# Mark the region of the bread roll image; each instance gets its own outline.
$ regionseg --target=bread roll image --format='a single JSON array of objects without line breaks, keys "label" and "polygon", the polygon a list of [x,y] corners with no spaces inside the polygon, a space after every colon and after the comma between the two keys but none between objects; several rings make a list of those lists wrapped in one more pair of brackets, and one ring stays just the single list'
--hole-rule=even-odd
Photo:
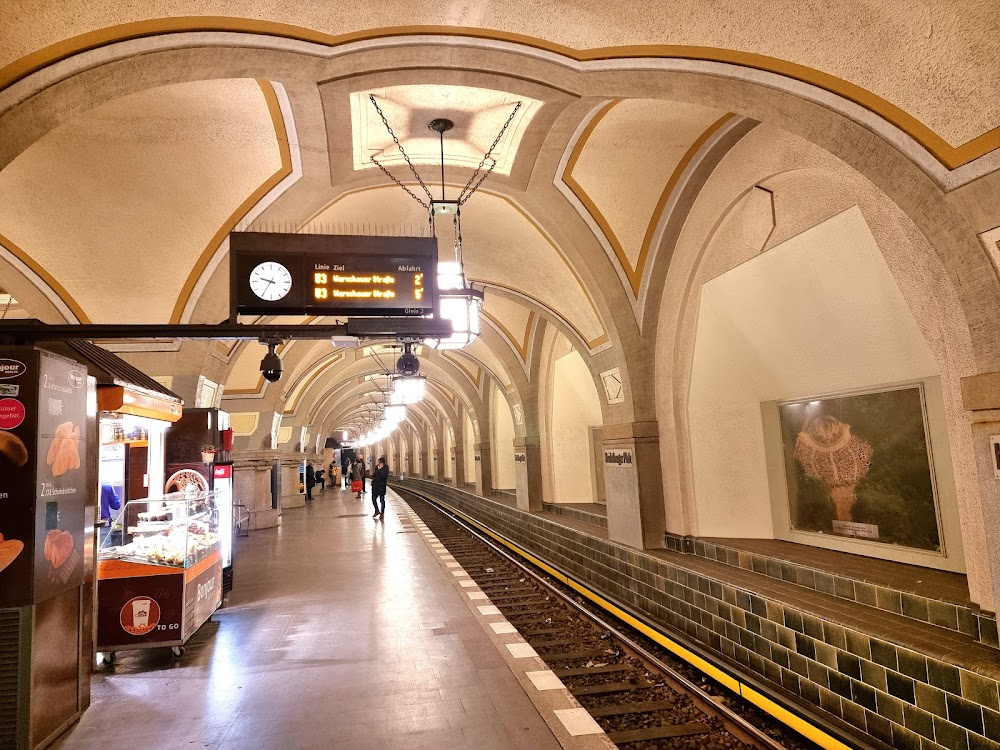
[{"label": "bread roll image", "polygon": [[28,462],[29,455],[26,447],[19,437],[8,432],[0,430],[0,468],[4,468],[8,466],[12,469],[21,468]]},{"label": "bread roll image", "polygon": [[58,426],[47,453],[46,462],[51,468],[51,473],[54,478],[81,467],[81,461],[79,453],[80,429],[71,422],[66,422]]},{"label": "bread roll image", "polygon": [[4,540],[3,535],[0,533],[0,571],[2,571],[14,561],[24,548],[24,544],[20,541],[16,540]]}]

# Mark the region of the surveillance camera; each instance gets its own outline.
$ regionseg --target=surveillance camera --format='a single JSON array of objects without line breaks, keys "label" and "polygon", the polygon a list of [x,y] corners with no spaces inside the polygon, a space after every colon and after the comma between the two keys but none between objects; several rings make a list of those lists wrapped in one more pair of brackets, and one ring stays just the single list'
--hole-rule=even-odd
[{"label": "surveillance camera", "polygon": [[397,371],[400,375],[407,376],[413,376],[419,374],[420,365],[418,357],[408,351],[400,356],[397,362]]},{"label": "surveillance camera", "polygon": [[277,382],[282,377],[282,363],[280,357],[275,351],[275,344],[270,343],[268,352],[261,361],[260,368],[264,378],[269,382]]}]

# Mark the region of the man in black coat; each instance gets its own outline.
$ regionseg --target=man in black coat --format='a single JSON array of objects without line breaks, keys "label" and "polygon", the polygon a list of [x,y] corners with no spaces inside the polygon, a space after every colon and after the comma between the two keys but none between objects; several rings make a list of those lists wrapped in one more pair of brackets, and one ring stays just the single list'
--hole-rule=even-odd
[{"label": "man in black coat", "polygon": [[[390,471],[386,463],[385,456],[378,458],[377,467],[373,473],[372,480],[372,499],[375,510],[373,518],[381,519],[384,517],[385,501],[385,497],[387,490],[387,483]],[[381,508],[378,501],[381,500]]]},{"label": "man in black coat", "polygon": [[305,472],[306,498],[307,502],[312,500],[312,490],[316,483],[315,471],[311,463],[307,462]]}]

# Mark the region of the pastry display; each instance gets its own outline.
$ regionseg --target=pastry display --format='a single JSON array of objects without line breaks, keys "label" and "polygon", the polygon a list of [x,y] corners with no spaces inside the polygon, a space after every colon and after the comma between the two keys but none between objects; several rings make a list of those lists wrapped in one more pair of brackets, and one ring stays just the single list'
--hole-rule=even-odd
[{"label": "pastry display", "polygon": [[22,467],[27,463],[29,456],[26,446],[20,438],[14,435],[9,432],[0,430],[0,468],[4,468],[8,466],[12,469],[17,469]]},{"label": "pastry display", "polygon": [[3,534],[0,534],[0,571],[2,571],[14,561],[23,550],[24,546],[23,542],[16,540],[4,540]]},{"label": "pastry display", "polygon": [[81,462],[79,451],[80,436],[80,428],[71,422],[66,422],[59,425],[48,449],[46,461],[51,468],[52,477],[60,476],[71,470],[80,468]]}]

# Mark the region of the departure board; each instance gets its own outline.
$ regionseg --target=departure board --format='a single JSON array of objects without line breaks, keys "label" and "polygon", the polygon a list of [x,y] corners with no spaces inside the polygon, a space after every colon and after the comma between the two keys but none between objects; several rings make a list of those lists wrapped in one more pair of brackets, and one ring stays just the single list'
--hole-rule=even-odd
[{"label": "departure board", "polygon": [[231,300],[238,314],[386,316],[425,316],[434,314],[436,295],[437,244],[433,237],[382,237],[264,233],[233,233],[230,238],[231,266]]}]

